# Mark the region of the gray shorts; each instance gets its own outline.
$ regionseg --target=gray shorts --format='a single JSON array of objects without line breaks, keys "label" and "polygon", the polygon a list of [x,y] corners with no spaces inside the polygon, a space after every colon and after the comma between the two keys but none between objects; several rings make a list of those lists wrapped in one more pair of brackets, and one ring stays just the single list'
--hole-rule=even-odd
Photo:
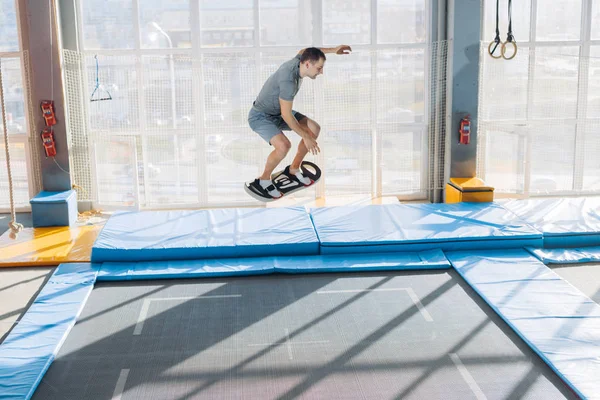
[{"label": "gray shorts", "polygon": [[[272,138],[283,131],[291,131],[291,129],[284,120],[281,115],[272,115],[261,112],[251,108],[248,117],[248,121],[251,129],[257,133],[269,144]],[[294,117],[299,121],[307,116],[299,112],[292,110]]]}]

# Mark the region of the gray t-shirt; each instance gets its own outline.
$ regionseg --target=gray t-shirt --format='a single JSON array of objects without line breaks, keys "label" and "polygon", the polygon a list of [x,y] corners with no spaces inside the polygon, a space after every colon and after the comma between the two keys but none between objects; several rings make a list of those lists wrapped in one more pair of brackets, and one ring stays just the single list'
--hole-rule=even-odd
[{"label": "gray t-shirt", "polygon": [[256,99],[254,103],[254,108],[261,112],[272,115],[281,115],[281,108],[279,102],[279,98],[289,101],[293,100],[300,88],[302,80],[299,75],[299,68],[301,55],[299,54],[292,59],[282,64],[275,73],[268,78]]}]

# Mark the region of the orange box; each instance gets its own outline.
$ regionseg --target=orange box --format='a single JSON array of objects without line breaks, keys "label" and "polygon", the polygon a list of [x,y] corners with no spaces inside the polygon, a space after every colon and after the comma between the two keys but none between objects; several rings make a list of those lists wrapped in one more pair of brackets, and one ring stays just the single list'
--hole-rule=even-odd
[{"label": "orange box", "polygon": [[493,193],[495,188],[485,185],[484,181],[476,177],[471,178],[450,178],[450,182],[446,184],[445,197],[445,203],[472,202],[492,202],[494,197]]}]

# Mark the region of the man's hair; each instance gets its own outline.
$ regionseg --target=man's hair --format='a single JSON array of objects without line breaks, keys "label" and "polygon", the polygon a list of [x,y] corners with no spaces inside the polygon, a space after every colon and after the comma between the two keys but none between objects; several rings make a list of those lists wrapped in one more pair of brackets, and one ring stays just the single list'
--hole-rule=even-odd
[{"label": "man's hair", "polygon": [[310,61],[311,63],[315,63],[322,59],[326,60],[326,57],[324,53],[319,48],[313,47],[309,47],[304,50],[301,56],[300,62]]}]

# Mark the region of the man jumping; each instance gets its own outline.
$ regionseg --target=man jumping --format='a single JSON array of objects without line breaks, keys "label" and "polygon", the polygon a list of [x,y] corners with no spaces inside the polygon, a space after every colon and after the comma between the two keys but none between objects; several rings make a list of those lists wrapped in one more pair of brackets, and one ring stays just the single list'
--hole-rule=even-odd
[{"label": "man jumping", "polygon": [[284,170],[288,178],[308,187],[313,183],[309,178],[304,176],[300,168],[302,162],[307,153],[318,154],[320,150],[317,141],[320,131],[319,124],[299,112],[292,109],[293,101],[300,88],[303,78],[307,77],[314,79],[322,73],[326,59],[325,53],[348,54],[352,51],[349,45],[341,45],[334,48],[318,48],[312,47],[303,49],[292,59],[284,63],[268,78],[253,104],[248,116],[248,121],[251,129],[275,148],[268,157],[262,175],[253,181],[246,183],[246,190],[250,195],[263,201],[281,198],[283,194],[277,189],[271,180],[271,174],[277,166],[286,156],[291,148],[291,142],[282,131],[295,131],[302,139],[298,146],[297,153],[291,165]]}]

